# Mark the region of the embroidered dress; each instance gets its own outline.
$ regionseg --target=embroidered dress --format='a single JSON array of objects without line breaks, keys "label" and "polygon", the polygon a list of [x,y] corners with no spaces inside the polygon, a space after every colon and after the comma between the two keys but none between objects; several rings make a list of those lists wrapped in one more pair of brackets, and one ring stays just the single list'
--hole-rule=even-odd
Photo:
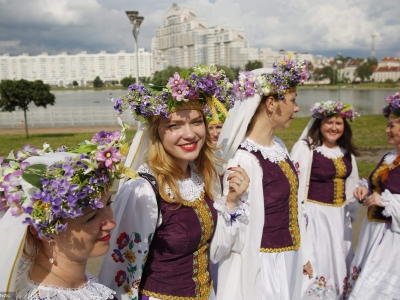
[{"label": "embroidered dress", "polygon": [[383,208],[372,206],[363,220],[359,242],[353,261],[351,263],[351,274],[347,284],[347,288],[346,299],[381,300],[400,299],[400,251],[399,251],[400,239],[400,167],[396,167],[390,170],[388,177],[383,183],[379,177],[379,171],[383,168],[385,164],[390,166],[396,158],[396,151],[394,150],[385,155],[371,174],[369,178],[369,184],[371,191],[381,193]]},{"label": "embroidered dress", "polygon": [[[128,181],[118,192],[115,199],[114,216],[118,226],[113,230],[111,238],[111,249],[106,255],[99,273],[100,281],[116,290],[118,299],[180,299],[184,300],[195,299],[215,299],[209,268],[210,252],[217,258],[222,248],[222,255],[231,248],[240,251],[243,245],[243,239],[237,238],[241,233],[239,222],[230,223],[225,220],[223,215],[227,213],[222,207],[219,214],[213,206],[218,206],[204,192],[204,181],[202,177],[197,171],[194,164],[190,163],[191,177],[184,180],[178,181],[178,187],[184,201],[180,208],[161,199],[160,216],[157,221],[158,209],[153,188],[148,181],[142,178],[134,181]],[[150,169],[144,164],[138,171],[151,174]],[[168,185],[164,187],[170,196],[174,196]],[[213,238],[212,244],[216,242],[215,251],[210,248],[211,238]]]},{"label": "embroidered dress", "polygon": [[[249,223],[246,229],[246,239],[245,246],[241,253],[232,253],[220,261],[219,280],[217,299],[221,300],[232,299],[277,299],[296,300],[299,292],[302,270],[302,261],[300,253],[300,230],[298,224],[298,209],[297,194],[298,182],[296,173],[285,147],[282,141],[274,137],[274,146],[266,147],[257,144],[249,138],[245,138],[233,157],[228,161],[228,167],[239,165],[245,169],[250,178],[248,197],[251,201]],[[224,181],[225,183],[229,174],[225,174]],[[224,189],[228,188],[227,182]]]},{"label": "embroidered dress", "polygon": [[93,277],[90,273],[86,271],[87,283],[78,288],[63,288],[51,285],[41,284],[35,282],[30,279],[28,275],[28,272],[32,262],[25,262],[19,270],[16,281],[16,299],[37,300],[51,300],[55,299],[62,300],[101,300],[114,299],[115,292],[107,287],[99,283],[97,279]]},{"label": "embroidered dress", "polygon": [[[301,299],[338,299],[342,294],[345,281],[348,275],[348,268],[353,257],[351,220],[358,206],[358,202],[354,200],[352,193],[358,181],[358,173],[354,157],[341,148],[330,148],[323,146],[314,148],[308,194],[305,204],[307,212],[308,259],[313,267],[313,278],[309,279],[308,276],[303,276]],[[310,161],[310,150],[307,143],[303,139],[294,145],[291,155],[299,169],[299,175],[300,185],[306,185],[308,168]],[[300,188],[299,197],[304,197],[305,190]],[[348,199],[352,200],[351,204],[348,204]]]}]

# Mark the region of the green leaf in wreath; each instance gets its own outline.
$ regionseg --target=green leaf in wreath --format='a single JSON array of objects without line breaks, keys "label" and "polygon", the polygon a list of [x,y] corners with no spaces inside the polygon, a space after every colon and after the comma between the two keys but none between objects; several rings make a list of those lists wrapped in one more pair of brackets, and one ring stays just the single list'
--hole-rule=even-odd
[{"label": "green leaf in wreath", "polygon": [[47,166],[43,164],[34,164],[25,168],[22,174],[22,178],[27,182],[33,186],[38,188],[42,188],[42,184],[41,180],[44,176],[45,175],[47,170]]},{"label": "green leaf in wreath", "polygon": [[69,151],[69,152],[78,154],[89,153],[90,153],[98,148],[97,147],[96,145],[88,144],[84,144],[86,145],[81,145],[80,147]]}]

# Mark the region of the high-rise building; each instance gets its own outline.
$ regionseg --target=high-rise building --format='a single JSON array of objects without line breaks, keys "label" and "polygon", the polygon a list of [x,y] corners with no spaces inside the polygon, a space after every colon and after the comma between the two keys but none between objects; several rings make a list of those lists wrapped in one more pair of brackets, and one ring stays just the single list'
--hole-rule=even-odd
[{"label": "high-rise building", "polygon": [[236,29],[230,26],[221,26],[207,27],[204,20],[196,17],[194,8],[185,7],[181,8],[174,3],[165,15],[163,24],[160,28],[156,29],[155,36],[152,41],[152,50],[154,62],[154,71],[164,70],[169,66],[176,66],[187,68],[197,65],[201,63],[206,64],[224,65],[231,67],[244,67],[248,60],[253,60],[258,59],[258,49],[249,47],[245,37],[244,31]]},{"label": "high-rise building", "polygon": [[[46,52],[36,56],[31,56],[26,53],[16,56],[11,56],[7,54],[0,55],[0,80],[7,79],[17,80],[21,79],[32,80],[41,80],[48,84],[56,86],[64,86],[71,85],[75,80],[80,86],[84,86],[98,76],[104,81],[119,81],[125,77],[136,77],[136,53],[128,53],[124,50],[117,53],[107,53],[104,51],[94,54],[89,54],[86,50],[74,55],[70,55],[65,52],[55,55],[50,55]],[[141,47],[138,51],[139,57],[139,77],[150,77],[153,73],[153,65],[152,54]]]}]

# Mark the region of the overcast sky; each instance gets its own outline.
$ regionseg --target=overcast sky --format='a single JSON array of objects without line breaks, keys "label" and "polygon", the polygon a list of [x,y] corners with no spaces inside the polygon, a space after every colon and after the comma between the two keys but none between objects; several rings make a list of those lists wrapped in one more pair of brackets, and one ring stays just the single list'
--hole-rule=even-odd
[{"label": "overcast sky", "polygon": [[[375,45],[376,55],[379,59],[387,55],[400,57],[400,0],[175,0],[180,7],[188,6],[195,8],[197,17],[204,19],[209,27],[220,24],[233,26],[239,29],[244,29],[250,47],[292,50],[332,56],[340,52],[345,56],[360,57],[369,57],[371,49],[371,35],[375,34]],[[129,21],[125,14],[125,10],[136,10],[144,17],[139,36],[139,46],[151,50],[151,40],[157,27],[161,27],[165,12],[172,6],[173,1],[157,0],[0,0],[0,54],[18,55],[24,53],[35,55],[45,52],[55,54],[65,51],[72,54],[82,51],[97,53],[103,49],[112,54],[122,50],[133,52],[134,42]]]}]

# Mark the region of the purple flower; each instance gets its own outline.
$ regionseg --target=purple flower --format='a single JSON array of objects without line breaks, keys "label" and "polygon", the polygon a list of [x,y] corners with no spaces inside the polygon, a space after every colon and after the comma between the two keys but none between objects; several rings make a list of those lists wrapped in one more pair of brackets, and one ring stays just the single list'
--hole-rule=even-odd
[{"label": "purple flower", "polygon": [[122,154],[118,153],[117,149],[113,147],[110,147],[105,150],[98,153],[95,157],[98,161],[106,163],[105,164],[105,166],[111,169],[114,169],[113,162],[118,162],[121,160],[122,156]]}]

